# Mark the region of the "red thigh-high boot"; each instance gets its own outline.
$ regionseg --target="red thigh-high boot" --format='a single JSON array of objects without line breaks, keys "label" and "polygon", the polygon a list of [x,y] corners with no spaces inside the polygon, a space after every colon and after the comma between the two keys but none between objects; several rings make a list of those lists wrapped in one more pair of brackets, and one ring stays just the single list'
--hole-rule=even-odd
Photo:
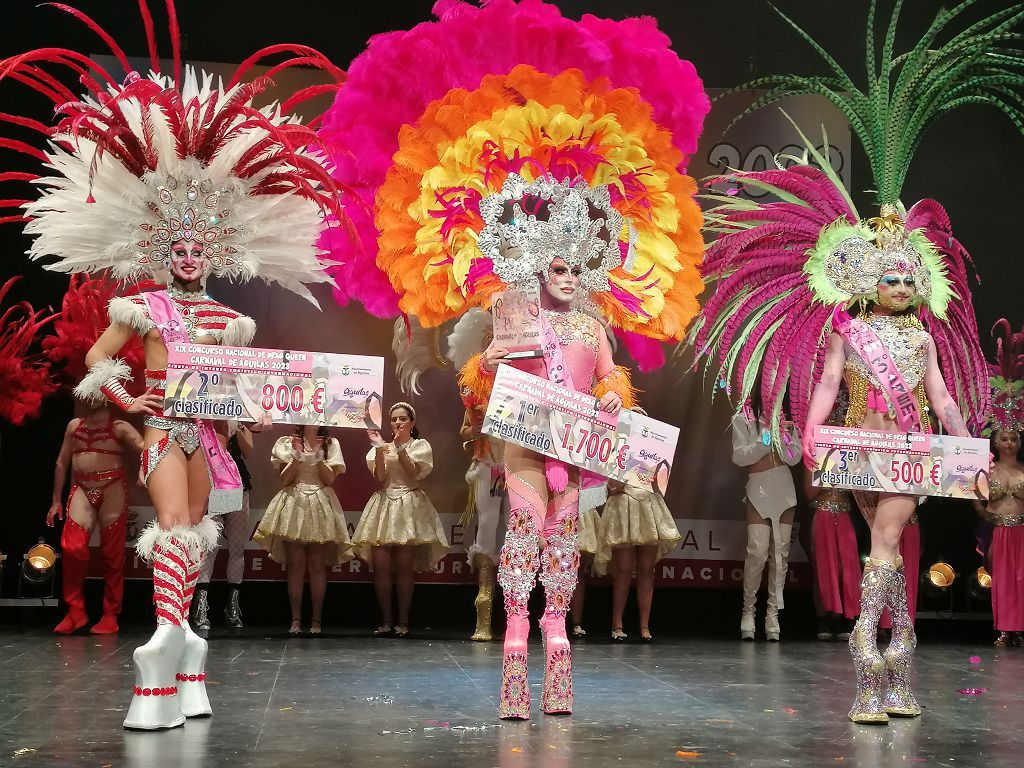
[{"label": "red thigh-high boot", "polygon": [[100,534],[101,540],[100,549],[104,571],[103,575],[104,581],[103,616],[89,631],[94,634],[110,634],[119,632],[118,617],[122,607],[123,594],[127,513],[120,516],[116,521],[101,529]]},{"label": "red thigh-high boot", "polygon": [[529,719],[530,709],[527,658],[527,644],[529,632],[528,599],[535,584],[539,563],[538,521],[542,516],[543,506],[539,494],[524,481],[511,473],[507,473],[507,487],[510,509],[504,545],[500,553],[497,579],[503,590],[507,624],[504,642],[504,655],[499,703],[499,717],[503,719]]},{"label": "red thigh-high boot", "polygon": [[552,501],[553,510],[545,522],[544,531],[545,546],[541,554],[541,569],[539,578],[545,590],[545,611],[540,623],[543,635],[546,660],[542,702],[542,710],[547,714],[571,713],[573,705],[571,658],[571,648],[565,632],[566,617],[577,582],[580,557],[578,543],[579,491],[570,489]]},{"label": "red thigh-high boot", "polygon": [[182,624],[182,610],[188,564],[187,528],[162,529],[155,519],[144,530],[136,545],[137,554],[153,564],[154,599],[157,627],[149,642],[135,650],[133,657],[135,673],[134,695],[123,726],[130,729],[153,730],[172,728],[185,722],[179,703],[176,673],[185,642]]},{"label": "red thigh-high boot", "polygon": [[90,532],[77,523],[67,514],[61,538],[62,556],[62,588],[64,600],[67,606],[67,614],[54,630],[58,634],[71,634],[84,626],[89,621],[85,607],[84,590],[84,580],[90,557],[89,543]]},{"label": "red thigh-high boot", "polygon": [[187,567],[181,621],[185,634],[185,645],[179,662],[176,678],[180,693],[180,704],[182,712],[186,717],[202,717],[211,715],[212,711],[205,686],[205,666],[208,649],[207,641],[194,632],[188,620],[191,604],[204,559],[215,555],[220,533],[220,524],[210,517],[206,517],[197,525],[191,528],[194,545],[188,553]]}]

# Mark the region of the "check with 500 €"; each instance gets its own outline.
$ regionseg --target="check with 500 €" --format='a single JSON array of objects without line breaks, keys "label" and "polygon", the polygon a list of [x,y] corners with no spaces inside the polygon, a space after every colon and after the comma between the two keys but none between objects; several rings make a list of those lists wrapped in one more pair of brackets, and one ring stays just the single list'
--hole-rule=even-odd
[{"label": "check with 500 \u20ac", "polygon": [[989,441],[982,439],[920,433],[896,433],[856,428],[818,426],[813,433],[816,465],[811,479],[815,486],[927,496],[938,496],[969,499],[988,498]]},{"label": "check with 500 \u20ac", "polygon": [[379,430],[382,424],[383,357],[272,349],[185,344],[174,344],[169,348],[164,416],[221,420],[258,421],[267,412],[275,423],[306,424]]},{"label": "check with 500 \u20ac", "polygon": [[632,411],[623,410],[615,416],[598,410],[594,396],[565,388],[507,365],[499,365],[484,421],[482,433],[516,444],[606,477],[663,494],[666,489],[680,429]]}]

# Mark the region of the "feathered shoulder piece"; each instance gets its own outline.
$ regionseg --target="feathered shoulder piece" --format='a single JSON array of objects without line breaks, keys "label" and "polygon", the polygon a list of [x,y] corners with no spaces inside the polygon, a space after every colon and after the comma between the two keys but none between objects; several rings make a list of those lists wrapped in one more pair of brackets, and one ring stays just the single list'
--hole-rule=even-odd
[{"label": "feathered shoulder piece", "polygon": [[58,388],[52,380],[48,360],[33,351],[40,330],[52,320],[52,315],[44,310],[36,310],[27,302],[18,302],[4,309],[7,295],[19,278],[15,277],[7,281],[0,289],[0,371],[0,418],[18,426],[28,419],[38,416],[43,399]]},{"label": "feathered shoulder piece", "polygon": [[[856,278],[861,272],[849,268],[832,270],[831,264],[841,264],[846,242],[863,242],[880,252],[869,257],[883,264],[890,255],[878,247],[879,225],[863,223],[829,161],[808,145],[808,155],[818,166],[799,163],[788,168],[715,177],[708,180],[713,205],[707,216],[707,229],[717,236],[706,252],[704,278],[717,286],[714,295],[705,303],[689,337],[697,360],[714,371],[718,385],[737,403],[747,402],[760,385],[761,408],[777,437],[784,407],[798,425],[805,423],[811,395],[821,375],[835,308],[847,306],[858,294],[836,288],[846,276]],[[941,314],[922,305],[921,320],[935,341],[940,366],[950,392],[957,399],[969,425],[979,427],[984,421],[988,401],[985,363],[978,339],[968,283],[969,255],[952,234],[947,212],[935,201],[923,200],[906,212],[901,230],[914,232],[914,248],[934,254],[921,262],[932,282],[932,301],[940,291],[946,296]],[[742,192],[754,193],[758,199],[744,197]]]},{"label": "feathered shoulder piece", "polygon": [[1000,319],[992,329],[992,334],[996,339],[996,362],[990,366],[990,382],[992,393],[991,416],[983,434],[990,435],[1004,429],[1012,430],[1019,433],[1024,432],[1024,328],[1014,334],[1007,319]]},{"label": "feathered shoulder piece", "polygon": [[[123,286],[106,276],[92,277],[85,273],[73,275],[68,289],[63,299],[60,313],[55,316],[52,325],[52,333],[42,339],[41,346],[53,367],[54,376],[66,388],[71,389],[84,378],[88,370],[85,364],[85,356],[111,322],[108,306],[111,301],[131,301],[130,297],[157,288],[151,281]],[[131,369],[133,382],[141,383],[144,366],[144,354],[141,337],[134,335],[119,355]]]},{"label": "feathered shoulder piece", "polygon": [[[47,268],[67,272],[111,272],[116,280],[163,274],[168,267],[171,244],[180,239],[202,242],[214,274],[242,282],[256,277],[279,284],[313,300],[304,283],[330,281],[319,264],[317,242],[326,219],[345,223],[338,185],[327,172],[314,121],[306,125],[292,111],[315,94],[339,89],[345,74],[319,52],[301,45],[277,45],[262,49],[244,61],[226,84],[206,73],[182,66],[175,3],[166,0],[172,53],[170,71],[162,71],[148,0],[139,0],[153,69],[147,74],[136,73],[113,37],[83,12],[59,3],[55,7],[74,16],[100,37],[128,76],[120,83],[90,57],[73,50],[49,46],[0,60],[0,80],[25,84],[51,101],[59,120],[51,126],[26,117],[5,115],[4,126],[29,138],[3,135],[0,141],[43,163],[43,174],[1,174],[7,184],[34,181],[36,191],[26,199],[4,194],[6,208],[25,208],[1,220],[26,220],[26,232],[35,236],[29,256],[48,260]],[[323,72],[327,83],[297,90],[281,104],[256,105],[276,73],[293,66],[314,67]],[[264,75],[251,79],[252,66],[280,54],[285,58]]]}]

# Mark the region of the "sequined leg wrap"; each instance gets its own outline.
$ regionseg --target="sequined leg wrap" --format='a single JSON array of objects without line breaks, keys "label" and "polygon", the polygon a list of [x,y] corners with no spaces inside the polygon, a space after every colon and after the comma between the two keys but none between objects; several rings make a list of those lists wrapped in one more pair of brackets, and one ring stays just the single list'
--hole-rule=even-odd
[{"label": "sequined leg wrap", "polygon": [[514,475],[508,474],[508,486],[511,506],[504,545],[500,553],[497,579],[503,590],[507,622],[504,644],[504,655],[499,703],[499,716],[503,719],[528,719],[530,710],[527,656],[527,642],[529,630],[528,599],[535,584],[539,563],[539,542],[537,521],[541,515],[542,509],[540,497],[534,489]]},{"label": "sequined leg wrap", "polygon": [[557,498],[545,524],[545,546],[541,556],[540,580],[545,590],[546,605],[541,624],[544,641],[546,660],[542,702],[542,710],[546,713],[571,713],[573,706],[571,647],[565,633],[565,617],[577,584],[580,558],[578,543],[579,492],[571,490]]},{"label": "sequined leg wrap", "polygon": [[921,715],[921,710],[911,690],[909,675],[912,657],[916,644],[916,636],[912,619],[909,614],[907,598],[906,581],[902,560],[898,559],[890,581],[891,587],[887,592],[885,602],[890,612],[892,627],[892,635],[890,643],[883,655],[888,675],[888,690],[883,703],[883,708],[889,715],[901,717],[915,717]]},{"label": "sequined leg wrap", "polygon": [[849,719],[857,723],[871,724],[888,722],[888,717],[884,711],[882,690],[885,663],[877,648],[877,628],[894,575],[894,564],[867,557],[861,584],[861,612],[850,638],[849,645],[857,676],[857,695],[849,714]]}]

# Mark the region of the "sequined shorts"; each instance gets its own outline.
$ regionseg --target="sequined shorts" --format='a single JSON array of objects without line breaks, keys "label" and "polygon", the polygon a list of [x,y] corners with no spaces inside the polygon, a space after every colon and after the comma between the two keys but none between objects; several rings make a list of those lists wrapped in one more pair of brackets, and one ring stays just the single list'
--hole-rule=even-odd
[{"label": "sequined shorts", "polygon": [[142,458],[144,482],[148,483],[149,477],[170,450],[172,443],[177,443],[187,456],[193,454],[201,445],[199,429],[197,422],[190,419],[180,419],[161,416],[146,416],[144,420],[144,426],[166,431],[166,435],[150,446],[144,452]]}]

